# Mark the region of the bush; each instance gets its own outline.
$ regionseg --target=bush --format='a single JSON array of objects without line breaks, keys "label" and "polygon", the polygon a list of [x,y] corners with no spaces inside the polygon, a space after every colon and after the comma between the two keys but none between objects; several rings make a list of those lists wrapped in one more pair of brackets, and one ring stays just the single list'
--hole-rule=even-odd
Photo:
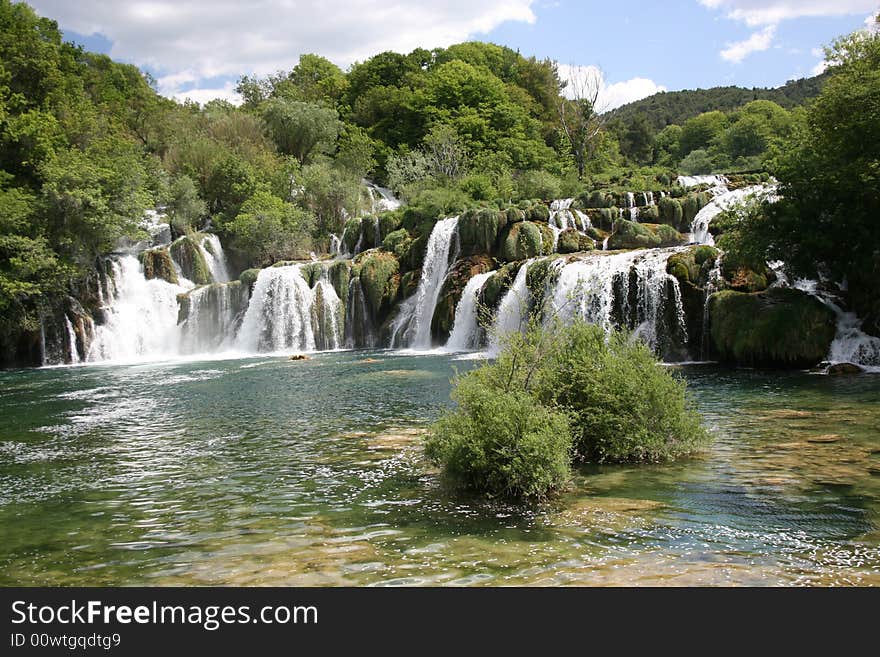
[{"label": "bush", "polygon": [[541,401],[571,414],[576,455],[583,460],[597,462],[657,462],[670,461],[698,450],[709,439],[699,416],[691,407],[685,394],[685,384],[660,365],[649,347],[621,332],[614,332],[607,337],[601,328],[581,322],[560,331],[549,357],[543,359],[535,391]]},{"label": "bush", "polygon": [[541,498],[564,485],[570,475],[572,437],[567,415],[542,405],[525,391],[502,391],[486,386],[478,370],[457,378],[452,396],[459,408],[444,413],[435,425],[426,445],[426,452],[429,458],[442,467],[443,473],[453,485],[491,496],[510,498]]},{"label": "bush", "polygon": [[666,462],[698,450],[709,438],[685,394],[685,384],[660,365],[648,347],[619,331],[607,336],[601,328],[579,321],[567,327],[542,328],[534,318],[527,333],[507,335],[497,359],[456,378],[452,395],[459,407],[444,414],[434,427],[426,447],[428,456],[442,467],[445,474],[458,485],[480,492],[511,497],[541,497],[559,488],[567,478],[570,458],[596,462]]}]

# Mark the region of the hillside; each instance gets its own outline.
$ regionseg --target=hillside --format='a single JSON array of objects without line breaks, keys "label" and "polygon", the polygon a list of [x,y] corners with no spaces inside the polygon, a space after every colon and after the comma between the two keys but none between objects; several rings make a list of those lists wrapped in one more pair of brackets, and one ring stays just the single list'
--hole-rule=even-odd
[{"label": "hillside", "polygon": [[818,95],[829,73],[824,73],[818,76],[790,81],[779,88],[747,88],[731,86],[657,93],[647,98],[620,107],[610,113],[610,118],[628,124],[638,115],[643,115],[654,130],[658,131],[671,124],[681,124],[685,121],[704,112],[716,110],[729,112],[753,100],[770,100],[787,109],[797,106]]}]

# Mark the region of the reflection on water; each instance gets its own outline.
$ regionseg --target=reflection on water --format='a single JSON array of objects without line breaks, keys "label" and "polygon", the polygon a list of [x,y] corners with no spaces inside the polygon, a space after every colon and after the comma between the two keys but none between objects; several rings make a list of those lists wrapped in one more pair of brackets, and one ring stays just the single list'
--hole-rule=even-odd
[{"label": "reflection on water", "polygon": [[700,457],[667,466],[590,467],[579,470],[567,494],[548,504],[526,507],[492,504],[446,492],[420,451],[423,433],[449,395],[449,376],[474,364],[441,355],[420,356],[378,352],[323,354],[299,363],[273,358],[108,367],[65,368],[0,373],[0,584],[269,584],[284,585],[447,584],[615,585],[710,584],[880,584],[880,377],[835,378],[798,373],[726,371],[702,365],[680,369],[717,439]]}]

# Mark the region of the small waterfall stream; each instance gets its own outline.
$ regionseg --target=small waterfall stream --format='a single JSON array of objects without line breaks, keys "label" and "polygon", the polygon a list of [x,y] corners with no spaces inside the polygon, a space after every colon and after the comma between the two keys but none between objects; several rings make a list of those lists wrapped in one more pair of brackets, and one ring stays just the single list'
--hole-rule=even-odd
[{"label": "small waterfall stream", "polygon": [[422,273],[416,293],[401,304],[398,316],[393,325],[391,343],[393,347],[403,346],[415,349],[427,349],[431,347],[431,323],[441,289],[451,263],[457,259],[459,251],[457,234],[458,216],[440,220],[435,225],[429,238]]},{"label": "small waterfall stream", "polygon": [[464,289],[460,300],[456,308],[453,329],[446,344],[446,349],[452,351],[465,351],[479,348],[481,339],[481,332],[479,322],[479,311],[478,302],[479,294],[487,279],[496,272],[492,271],[476,275],[469,280]]}]

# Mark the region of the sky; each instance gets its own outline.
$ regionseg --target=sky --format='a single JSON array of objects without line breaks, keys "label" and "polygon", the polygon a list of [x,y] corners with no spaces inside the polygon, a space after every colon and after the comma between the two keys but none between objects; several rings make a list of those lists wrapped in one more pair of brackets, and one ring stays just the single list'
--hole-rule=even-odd
[{"label": "sky", "polygon": [[28,0],[39,14],[57,20],[67,39],[147,70],[157,81],[158,92],[170,97],[206,102],[214,97],[236,101],[235,83],[241,75],[265,75],[294,67],[301,53],[320,53],[344,69],[381,51],[409,52],[417,47],[432,49],[467,40],[489,41],[511,47],[526,55],[557,60],[562,75],[577,80],[589,75],[601,85],[600,106],[607,110],[661,91],[721,86],[772,87],[823,71],[823,48],[838,36],[867,27],[880,8],[880,0],[586,0],[382,0],[113,0]]}]

